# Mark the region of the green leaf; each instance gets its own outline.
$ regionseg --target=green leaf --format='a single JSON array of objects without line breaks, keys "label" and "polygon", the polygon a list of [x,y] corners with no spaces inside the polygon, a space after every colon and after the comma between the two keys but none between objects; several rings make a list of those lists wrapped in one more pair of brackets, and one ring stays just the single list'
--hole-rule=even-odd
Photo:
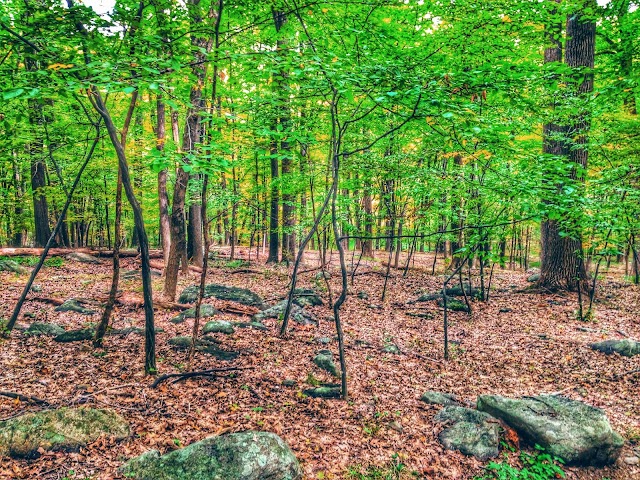
[{"label": "green leaf", "polygon": [[14,89],[3,92],[3,99],[6,100],[12,99],[17,97],[23,94],[26,91],[22,88],[16,88],[18,89]]}]

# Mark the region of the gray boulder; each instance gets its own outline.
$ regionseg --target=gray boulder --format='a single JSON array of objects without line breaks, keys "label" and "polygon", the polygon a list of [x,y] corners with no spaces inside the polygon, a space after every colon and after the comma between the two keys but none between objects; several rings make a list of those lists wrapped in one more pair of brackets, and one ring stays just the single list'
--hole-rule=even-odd
[{"label": "gray boulder", "polygon": [[519,434],[524,440],[533,445],[538,444],[551,454],[564,460],[568,465],[585,466],[601,466],[614,463],[620,454],[624,441],[622,437],[614,431],[603,411],[579,401],[572,400],[565,397],[552,395],[542,395],[517,399],[506,398],[501,396],[485,395],[478,397],[477,406],[479,410],[486,412],[502,420]]},{"label": "gray boulder", "polygon": [[218,333],[232,334],[236,331],[233,326],[230,322],[226,321],[209,321],[204,325],[203,330],[203,334]]},{"label": "gray boulder", "polygon": [[438,436],[439,440],[446,449],[457,450],[466,455],[473,456],[482,461],[499,456],[500,428],[498,421],[486,413],[458,406],[446,406],[433,418],[437,422],[443,423],[447,425]]},{"label": "gray boulder", "polygon": [[341,386],[334,384],[327,384],[317,387],[303,390],[303,394],[315,398],[341,398]]},{"label": "gray boulder", "polygon": [[294,298],[293,302],[297,305],[301,307],[310,306],[316,306],[323,305],[323,300],[315,290],[309,289],[298,288],[294,290]]},{"label": "gray boulder", "polygon": [[618,353],[619,354],[626,357],[631,357],[640,354],[640,343],[631,339],[623,339],[621,340],[608,340],[596,343],[590,345],[592,349],[608,354]]},{"label": "gray boulder", "polygon": [[95,328],[83,328],[85,329],[72,330],[66,331],[58,335],[54,339],[54,341],[62,343],[67,343],[71,342],[91,340],[95,334]]},{"label": "gray boulder", "polygon": [[313,360],[313,363],[320,368],[324,370],[337,377],[340,377],[333,359],[333,353],[329,350],[320,350]]},{"label": "gray boulder", "polygon": [[66,255],[66,259],[68,260],[91,264],[100,264],[101,262],[100,260],[92,255],[84,253],[78,252],[73,252]]},{"label": "gray boulder", "polygon": [[527,277],[527,282],[531,283],[538,282],[540,279],[540,273],[535,273]]},{"label": "gray boulder", "polygon": [[57,336],[65,333],[65,329],[59,325],[51,323],[38,322],[34,322],[25,330],[24,334],[28,336]]},{"label": "gray boulder", "polygon": [[[268,308],[261,296],[247,289],[217,284],[210,284],[205,286],[204,298],[215,298],[221,300],[227,300],[236,302],[244,305],[256,307],[262,310]],[[179,298],[179,303],[187,304],[196,302],[200,286],[196,285],[191,285],[183,290]]]},{"label": "gray boulder", "polygon": [[129,426],[123,418],[111,410],[87,408],[71,408],[63,407],[58,409],[26,414],[0,423],[0,456],[10,456],[16,458],[33,458],[39,456],[38,449],[51,450],[74,451],[96,440],[103,434],[120,440],[129,436]]},{"label": "gray boulder", "polygon": [[[304,325],[314,325],[318,323],[317,317],[294,303],[291,307],[290,318],[294,320],[296,323]],[[283,317],[286,309],[287,300],[283,300],[275,305],[257,314],[252,317],[254,321],[262,321],[269,318],[274,318],[278,319]]]},{"label": "gray boulder", "polygon": [[459,405],[459,403],[454,395],[439,392],[435,391],[426,391],[420,398],[420,400],[428,404],[436,405],[451,406]]},{"label": "gray boulder", "polygon": [[82,306],[80,302],[76,299],[72,298],[67,300],[62,304],[55,308],[54,310],[60,312],[75,312],[87,315],[92,315],[96,313],[95,311],[89,309]]},{"label": "gray boulder", "polygon": [[[196,341],[196,351],[212,355],[220,360],[229,361],[237,358],[239,354],[238,352],[223,350],[217,347],[218,342],[215,338],[208,336],[204,336]],[[189,349],[191,347],[192,337],[190,336],[178,336],[169,339],[168,344],[179,350]]]},{"label": "gray boulder", "polygon": [[[188,318],[195,318],[195,307],[186,310],[169,320],[174,324],[182,323]],[[219,313],[212,305],[206,304],[201,304],[200,313],[200,318],[207,318],[212,317]]]},{"label": "gray boulder", "polygon": [[20,274],[26,273],[27,269],[18,263],[12,260],[7,259],[3,260],[0,260],[0,271],[6,271],[15,273]]},{"label": "gray boulder", "polygon": [[295,480],[302,479],[302,471],[295,456],[285,442],[275,434],[268,432],[247,431],[206,438],[206,439],[162,456],[156,451],[151,451],[131,460],[124,465],[121,470],[126,477],[142,480]]}]

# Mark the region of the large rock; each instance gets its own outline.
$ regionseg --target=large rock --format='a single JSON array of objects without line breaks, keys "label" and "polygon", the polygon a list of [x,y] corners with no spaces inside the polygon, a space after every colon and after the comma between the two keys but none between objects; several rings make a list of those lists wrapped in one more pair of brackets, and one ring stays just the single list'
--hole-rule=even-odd
[{"label": "large rock", "polygon": [[129,461],[121,469],[125,476],[140,480],[295,480],[302,479],[302,472],[295,456],[285,442],[273,433],[248,431],[240,433],[233,433],[209,438],[163,456],[157,451],[151,451]]},{"label": "large rock", "polygon": [[71,311],[87,315],[92,315],[96,313],[96,312],[87,308],[82,306],[80,302],[76,299],[72,298],[67,300],[62,304],[56,307],[54,310],[60,312],[67,312]]},{"label": "large rock", "polygon": [[[244,305],[256,307],[262,310],[267,308],[262,297],[247,289],[216,284],[210,284],[205,286],[204,298],[215,298],[221,300],[227,300],[236,302]],[[183,290],[179,298],[179,303],[187,304],[196,302],[200,286],[196,285],[191,285]]]},{"label": "large rock", "polygon": [[0,271],[6,271],[15,273],[20,274],[26,273],[27,269],[18,263],[13,260],[7,259],[3,259],[5,260],[0,260]]},{"label": "large rock", "polygon": [[[220,360],[229,361],[238,357],[239,353],[237,352],[223,350],[217,347],[217,339],[207,336],[203,336],[196,341],[196,350],[200,352],[209,354],[214,356]],[[178,336],[169,339],[168,343],[177,349],[182,350],[191,348],[192,336]]]},{"label": "large rock", "polygon": [[19,458],[33,458],[39,456],[39,449],[73,451],[94,441],[103,434],[118,439],[123,439],[129,436],[129,427],[125,420],[113,411],[104,409],[82,408],[70,408],[64,407],[58,409],[26,414],[0,423],[0,456],[9,456]]},{"label": "large rock", "polygon": [[640,354],[640,342],[637,342],[631,339],[623,339],[621,340],[607,340],[602,342],[591,344],[592,349],[608,354],[617,353],[623,356],[630,357]]},{"label": "large rock", "polygon": [[456,406],[446,406],[434,417],[435,421],[448,424],[437,437],[444,447],[451,450],[457,450],[466,455],[473,456],[483,461],[498,456],[499,452],[500,432],[499,422],[488,414],[467,408]]},{"label": "large rock", "polygon": [[72,252],[65,256],[68,260],[91,264],[100,264],[101,262],[100,260],[92,255],[84,253],[78,252]]},{"label": "large rock", "polygon": [[[317,317],[294,303],[291,307],[290,318],[294,320],[297,323],[304,325],[314,325],[318,323]],[[287,303],[287,300],[283,300],[275,305],[257,314],[252,317],[254,321],[262,321],[269,318],[275,318],[279,319],[283,318]]]},{"label": "large rock", "polygon": [[34,322],[25,330],[24,334],[28,336],[57,336],[61,335],[65,333],[65,329],[61,326],[56,324],[50,323],[38,322]]},{"label": "large rock", "polygon": [[517,399],[506,398],[501,396],[485,395],[478,397],[477,406],[479,410],[486,412],[502,420],[517,432],[524,440],[533,445],[538,444],[551,454],[562,459],[569,465],[585,466],[589,465],[600,466],[614,463],[618,457],[624,442],[621,436],[614,432],[606,416],[603,411],[579,401],[572,400],[565,397],[552,395],[542,395]]},{"label": "large rock", "polygon": [[[170,320],[173,323],[182,323],[188,318],[195,318],[195,306],[182,312]],[[212,317],[219,313],[214,306],[207,304],[201,304],[200,313],[200,318],[207,318]]]}]

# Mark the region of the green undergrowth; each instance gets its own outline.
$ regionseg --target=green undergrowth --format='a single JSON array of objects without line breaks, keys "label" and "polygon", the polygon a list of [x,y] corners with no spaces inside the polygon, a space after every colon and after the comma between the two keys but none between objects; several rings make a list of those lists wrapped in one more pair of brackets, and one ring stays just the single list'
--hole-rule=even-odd
[{"label": "green undergrowth", "polygon": [[[36,265],[39,261],[39,257],[35,256],[22,256],[14,257],[0,256],[0,261],[10,260],[21,265],[32,267]],[[49,257],[45,259],[44,264],[45,267],[61,267],[64,263],[63,257]]]},{"label": "green undergrowth", "polygon": [[508,463],[508,454],[504,453],[505,459],[501,462],[490,461],[485,468],[485,473],[481,476],[474,477],[474,480],[549,480],[565,478],[565,474],[562,468],[563,461],[562,460],[547,453],[540,447],[536,444],[536,451],[532,454],[524,452],[520,452],[520,460],[522,464],[522,468],[514,467]]},{"label": "green undergrowth", "polygon": [[346,478],[350,480],[400,480],[412,478],[416,478],[418,474],[407,469],[401,460],[399,454],[394,454],[389,462],[385,465],[380,467],[376,466],[368,466],[356,465],[349,467]]}]

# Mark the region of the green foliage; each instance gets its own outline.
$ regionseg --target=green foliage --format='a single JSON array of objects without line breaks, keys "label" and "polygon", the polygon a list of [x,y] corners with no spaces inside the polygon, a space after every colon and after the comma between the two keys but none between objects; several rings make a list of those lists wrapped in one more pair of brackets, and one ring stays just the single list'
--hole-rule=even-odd
[{"label": "green foliage", "polygon": [[562,460],[549,454],[544,452],[542,448],[536,445],[536,451],[533,455],[521,451],[520,458],[523,465],[521,469],[510,465],[506,459],[500,463],[492,461],[485,468],[486,472],[483,476],[475,477],[475,480],[551,480],[561,478],[565,478],[565,474],[562,468]]},{"label": "green foliage", "polygon": [[394,454],[388,464],[382,467],[371,466],[365,467],[357,465],[349,468],[347,474],[347,478],[353,480],[400,480],[405,474],[409,475],[398,454]]},{"label": "green foliage", "polygon": [[[19,264],[31,267],[35,266],[39,262],[40,258],[36,256],[28,256],[6,257],[0,256],[0,261],[5,260],[12,260]],[[45,259],[43,266],[48,267],[60,267],[64,265],[64,259],[61,257],[49,257]]]}]

